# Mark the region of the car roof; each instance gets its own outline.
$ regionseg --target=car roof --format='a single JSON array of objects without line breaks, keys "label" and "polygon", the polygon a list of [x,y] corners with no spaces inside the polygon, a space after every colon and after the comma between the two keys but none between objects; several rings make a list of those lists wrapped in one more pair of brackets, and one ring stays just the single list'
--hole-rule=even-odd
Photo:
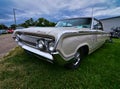
[{"label": "car roof", "polygon": [[[75,18],[70,18],[62,19],[59,21],[65,20],[69,20],[76,19],[85,18],[92,19],[92,17],[79,17]],[[97,20],[99,19],[93,18]]]}]

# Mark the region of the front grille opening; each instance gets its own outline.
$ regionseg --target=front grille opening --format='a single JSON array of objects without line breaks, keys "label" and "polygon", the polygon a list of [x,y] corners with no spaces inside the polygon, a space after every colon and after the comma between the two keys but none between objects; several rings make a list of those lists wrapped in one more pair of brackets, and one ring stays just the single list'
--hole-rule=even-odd
[{"label": "front grille opening", "polygon": [[[48,43],[52,41],[54,41],[54,39],[47,38],[34,36],[23,34],[18,34],[20,39],[19,41],[23,44],[28,45],[29,46],[40,50],[38,47],[38,42],[39,40],[43,40],[45,43],[45,49],[40,51],[49,52],[48,47]],[[16,35],[17,35],[17,34],[16,33]]]}]

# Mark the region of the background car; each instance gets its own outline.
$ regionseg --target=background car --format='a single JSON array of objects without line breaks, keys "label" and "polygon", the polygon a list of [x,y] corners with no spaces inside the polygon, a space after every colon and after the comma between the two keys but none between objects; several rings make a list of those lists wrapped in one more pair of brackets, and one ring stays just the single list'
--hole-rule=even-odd
[{"label": "background car", "polygon": [[114,38],[120,38],[120,27],[115,27],[117,28],[112,28],[111,36]]},{"label": "background car", "polygon": [[7,34],[8,33],[7,30],[3,29],[1,29],[0,32],[0,34]]},{"label": "background car", "polygon": [[2,33],[0,29],[0,31],[0,36]]},{"label": "background car", "polygon": [[9,33],[13,33],[15,31],[12,29],[8,29],[7,32]]}]

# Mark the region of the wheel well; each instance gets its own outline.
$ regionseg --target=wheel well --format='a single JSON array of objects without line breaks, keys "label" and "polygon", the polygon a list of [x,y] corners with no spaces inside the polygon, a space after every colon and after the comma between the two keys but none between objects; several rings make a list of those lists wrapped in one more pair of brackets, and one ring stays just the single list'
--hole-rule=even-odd
[{"label": "wheel well", "polygon": [[83,56],[84,56],[88,55],[89,51],[89,49],[87,45],[80,47],[80,49],[79,49]]}]

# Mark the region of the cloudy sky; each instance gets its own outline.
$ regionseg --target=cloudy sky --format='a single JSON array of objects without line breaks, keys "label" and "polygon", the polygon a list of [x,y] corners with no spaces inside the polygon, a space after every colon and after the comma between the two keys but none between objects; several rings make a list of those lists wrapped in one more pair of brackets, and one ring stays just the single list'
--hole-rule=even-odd
[{"label": "cloudy sky", "polygon": [[30,18],[34,18],[34,20],[38,19],[39,17],[43,17],[51,21],[58,21],[59,19],[75,17],[83,17],[87,16],[87,17],[92,15],[92,8],[95,8],[93,9],[94,13],[94,16],[97,18],[105,18],[117,16],[120,16],[120,0],[0,0],[0,23],[6,24],[7,25],[14,24],[13,17],[13,7],[15,10],[16,14],[17,24],[20,23],[21,23]]}]

